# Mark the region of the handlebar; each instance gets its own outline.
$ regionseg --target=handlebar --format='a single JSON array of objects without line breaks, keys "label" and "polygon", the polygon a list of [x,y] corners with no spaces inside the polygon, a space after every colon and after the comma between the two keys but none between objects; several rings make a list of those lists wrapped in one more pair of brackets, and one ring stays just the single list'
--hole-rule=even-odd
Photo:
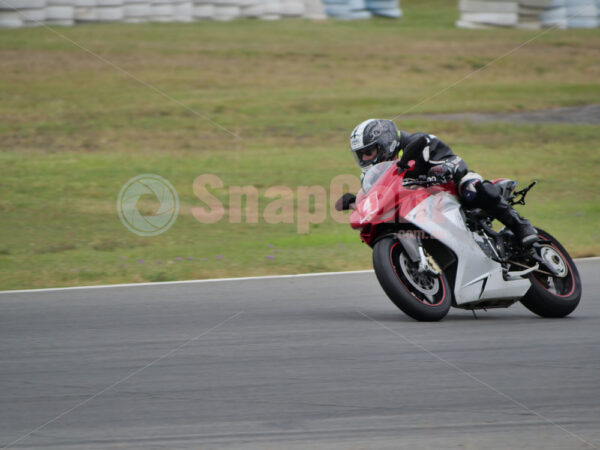
[{"label": "handlebar", "polygon": [[431,186],[443,184],[438,181],[435,177],[426,177],[425,175],[421,175],[416,179],[403,179],[403,187],[415,186],[426,187],[431,187]]}]

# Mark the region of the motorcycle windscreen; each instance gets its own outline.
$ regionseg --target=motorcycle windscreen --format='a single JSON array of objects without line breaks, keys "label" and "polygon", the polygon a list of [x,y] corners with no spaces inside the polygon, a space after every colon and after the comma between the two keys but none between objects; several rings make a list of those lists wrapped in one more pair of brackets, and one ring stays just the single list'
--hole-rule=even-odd
[{"label": "motorcycle windscreen", "polygon": [[[381,214],[387,212],[390,206],[393,207],[395,198],[393,194],[396,190],[388,178],[397,174],[395,161],[388,161],[372,166],[365,174],[362,181],[362,188],[357,198],[356,204],[357,208],[352,215],[350,220],[352,228],[358,228],[369,222],[380,222],[382,217]],[[392,218],[394,212],[390,210]]]},{"label": "motorcycle windscreen", "polygon": [[380,178],[391,166],[397,164],[393,161],[386,161],[373,166],[366,172],[362,181],[362,188],[363,192],[368,193],[374,185]]}]

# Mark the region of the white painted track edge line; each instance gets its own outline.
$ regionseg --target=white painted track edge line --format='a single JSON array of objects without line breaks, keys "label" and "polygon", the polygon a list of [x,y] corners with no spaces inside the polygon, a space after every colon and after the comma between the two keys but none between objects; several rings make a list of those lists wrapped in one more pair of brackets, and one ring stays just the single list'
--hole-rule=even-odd
[{"label": "white painted track edge line", "polygon": [[278,275],[272,275],[248,277],[220,278],[209,279],[187,280],[159,282],[132,283],[105,285],[75,286],[68,287],[46,288],[18,290],[10,290],[0,291],[0,294],[13,294],[24,293],[47,292],[72,290],[97,289],[127,287],[136,287],[159,286],[183,284],[196,284],[235,281],[247,281],[275,279],[296,278],[324,276],[345,275],[352,274],[373,273],[372,269],[368,270],[351,271],[335,272],[325,272],[296,274]]},{"label": "white painted track edge line", "polygon": [[[294,274],[280,275],[272,275],[248,277],[219,278],[207,279],[158,282],[134,283],[103,285],[79,286],[17,290],[8,290],[0,291],[0,294],[13,294],[24,293],[47,292],[71,290],[96,289],[128,287],[136,287],[159,286],[183,284],[193,284],[222,282],[235,281],[247,281],[277,279],[294,278],[321,276],[327,276],[368,273],[373,273],[372,269],[368,270],[350,271]],[[600,260],[600,256],[595,257],[577,258],[574,261],[587,261]]]}]

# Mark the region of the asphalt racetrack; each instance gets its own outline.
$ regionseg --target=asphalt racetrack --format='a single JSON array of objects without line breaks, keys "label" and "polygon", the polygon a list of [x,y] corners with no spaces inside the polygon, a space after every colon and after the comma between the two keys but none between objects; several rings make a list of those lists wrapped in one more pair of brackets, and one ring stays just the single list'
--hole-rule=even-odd
[{"label": "asphalt racetrack", "polygon": [[600,259],[578,261],[585,292],[579,308],[568,319],[540,319],[518,304],[506,310],[482,311],[476,321],[470,312],[454,309],[441,323],[417,323],[402,314],[387,298],[371,273],[199,283],[0,294],[0,448],[107,449],[199,448],[280,449],[380,449],[575,449],[600,448]]}]

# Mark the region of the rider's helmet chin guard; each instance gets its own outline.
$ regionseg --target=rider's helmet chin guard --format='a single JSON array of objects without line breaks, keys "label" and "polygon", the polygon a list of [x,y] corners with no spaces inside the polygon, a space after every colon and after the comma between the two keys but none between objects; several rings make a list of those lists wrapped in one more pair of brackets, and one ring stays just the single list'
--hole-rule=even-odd
[{"label": "rider's helmet chin guard", "polygon": [[[398,141],[398,131],[394,122],[390,120],[376,119],[368,119],[360,124],[354,129],[350,138],[350,149],[354,157],[357,164],[364,173],[370,166],[393,159],[397,155]],[[365,154],[371,156],[369,159],[363,159]],[[371,157],[373,150],[377,152]]]}]

